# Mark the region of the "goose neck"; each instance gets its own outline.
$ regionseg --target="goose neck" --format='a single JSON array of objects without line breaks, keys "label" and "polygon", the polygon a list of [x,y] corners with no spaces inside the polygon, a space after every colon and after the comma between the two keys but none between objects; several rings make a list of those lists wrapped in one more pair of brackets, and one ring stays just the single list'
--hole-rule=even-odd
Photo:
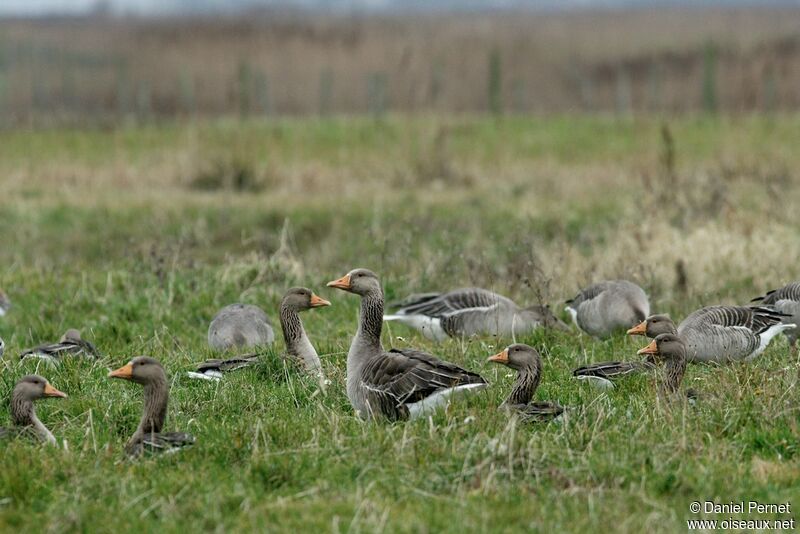
[{"label": "goose neck", "polygon": [[377,292],[368,294],[362,297],[361,301],[360,310],[359,327],[356,339],[360,344],[369,347],[378,349],[382,348],[380,340],[381,336],[384,307],[384,301],[382,293]]},{"label": "goose neck", "polygon": [[143,415],[134,437],[141,438],[144,434],[159,433],[163,427],[165,422],[169,395],[169,388],[165,377],[160,377],[144,385],[144,406]]},{"label": "goose neck", "polygon": [[524,405],[530,402],[539,384],[541,377],[540,367],[538,363],[520,369],[510,395],[505,402],[506,405]]}]

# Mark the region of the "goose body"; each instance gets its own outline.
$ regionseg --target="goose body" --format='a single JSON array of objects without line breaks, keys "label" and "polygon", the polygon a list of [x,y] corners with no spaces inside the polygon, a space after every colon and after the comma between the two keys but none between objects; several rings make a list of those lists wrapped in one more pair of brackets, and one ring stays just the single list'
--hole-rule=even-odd
[{"label": "goose body", "polygon": [[90,341],[82,339],[80,332],[75,329],[68,329],[60,339],[58,343],[45,344],[27,350],[20,354],[20,359],[37,358],[43,359],[52,362],[57,362],[66,356],[76,356],[93,359],[100,355],[97,349]]},{"label": "goose body", "polygon": [[788,339],[793,351],[797,351],[797,341],[800,336],[800,281],[794,282],[775,290],[770,291],[765,295],[752,300],[753,302],[760,301],[761,305],[774,307],[775,310],[785,315],[782,320],[783,323],[796,325],[795,328],[786,329],[784,332]]},{"label": "goose body", "polygon": [[194,443],[195,439],[191,434],[180,432],[161,432],[166,420],[169,396],[169,385],[164,369],[158,361],[152,358],[144,356],[134,358],[126,365],[108,374],[109,378],[118,378],[138,383],[144,387],[144,413],[136,430],[125,446],[126,453],[130,456],[137,456],[146,451],[151,452],[173,452],[180,448]]},{"label": "goose body", "polygon": [[508,347],[499,353],[489,357],[488,361],[502,364],[517,371],[517,377],[509,397],[504,402],[501,407],[517,414],[524,422],[542,422],[559,417],[565,410],[558,403],[550,402],[530,402],[541,380],[541,358],[538,352],[532,347],[522,344],[515,344]]},{"label": "goose body", "polygon": [[573,375],[576,379],[588,382],[597,387],[603,389],[613,389],[615,380],[629,375],[649,372],[655,369],[654,363],[643,361],[611,361],[586,365],[573,370]]},{"label": "goose body", "polygon": [[567,329],[565,325],[545,306],[534,306],[523,309],[510,299],[488,290],[479,288],[464,288],[444,293],[430,293],[413,295],[398,303],[394,313],[383,317],[384,321],[396,321],[419,331],[428,339],[441,341],[449,337],[491,336],[512,336],[527,333],[541,326]]},{"label": "goose body", "polygon": [[38,418],[35,411],[34,401],[48,397],[67,398],[66,394],[52,387],[44,377],[36,375],[28,375],[19,380],[13,389],[10,401],[10,408],[14,427],[8,428],[0,428],[0,438],[9,437],[22,432],[31,431],[36,438],[43,442],[56,445],[56,439],[52,433]]},{"label": "goose body", "polygon": [[626,279],[600,282],[583,289],[573,298],[567,301],[566,310],[580,329],[593,336],[603,338],[607,337],[619,330],[627,329],[643,321],[650,313],[650,305],[646,294],[640,287]]},{"label": "goose body", "polygon": [[795,325],[782,322],[786,315],[766,307],[722,306],[711,306],[697,310],[685,318],[677,327],[677,333],[686,344],[688,362],[707,362],[750,361],[762,353],[774,337],[784,331],[794,329]]},{"label": "goose body", "polygon": [[[306,372],[323,377],[321,361],[306,333],[298,312],[315,308],[329,306],[330,302],[321,298],[308,289],[297,287],[288,290],[281,302],[279,315],[288,358],[303,368]],[[227,359],[210,359],[198,365],[196,371],[187,373],[190,377],[211,380],[218,380],[222,378],[223,373],[257,364],[259,360],[258,354],[249,354]]]},{"label": "goose body", "polygon": [[390,420],[411,419],[429,414],[447,404],[453,397],[463,393],[484,389],[488,385],[481,376],[421,351],[410,349],[400,349],[384,350],[380,338],[382,326],[384,302],[383,292],[377,275],[365,269],[356,269],[339,279],[328,283],[328,286],[337,288],[359,295],[361,299],[358,331],[352,341],[347,360],[347,395],[356,413],[363,418],[386,418]]},{"label": "goose body", "polygon": [[222,308],[211,321],[208,332],[208,344],[213,350],[224,351],[234,348],[248,348],[269,345],[274,342],[274,332],[269,318],[265,312],[259,307],[252,305],[237,303]]}]

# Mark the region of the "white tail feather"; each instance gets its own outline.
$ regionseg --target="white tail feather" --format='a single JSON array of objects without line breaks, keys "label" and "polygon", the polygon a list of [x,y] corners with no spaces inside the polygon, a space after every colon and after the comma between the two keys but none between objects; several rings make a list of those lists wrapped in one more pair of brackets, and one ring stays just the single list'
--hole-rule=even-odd
[{"label": "white tail feather", "polygon": [[191,372],[191,371],[186,373],[190,378],[197,379],[201,379],[211,381],[219,381],[222,377],[222,373],[211,371],[205,373]]},{"label": "white tail feather", "polygon": [[750,361],[762,353],[767,347],[773,338],[784,331],[796,328],[796,325],[792,323],[786,324],[781,323],[773,325],[759,335],[760,339],[760,346],[744,360]]},{"label": "white tail feather", "polygon": [[447,335],[441,326],[441,319],[430,317],[423,315],[408,315],[396,314],[394,315],[384,315],[383,321],[396,321],[420,332],[428,339],[435,341],[442,341],[448,339]]},{"label": "white tail feather", "polygon": [[407,405],[409,412],[409,420],[415,419],[421,416],[426,416],[447,405],[452,397],[462,394],[479,391],[489,386],[485,383],[477,383],[475,384],[468,384],[446,389],[440,390],[418,402]]},{"label": "white tail feather", "polygon": [[597,376],[585,375],[580,375],[575,377],[576,379],[589,382],[593,386],[599,389],[607,390],[616,388],[613,382],[605,378]]}]

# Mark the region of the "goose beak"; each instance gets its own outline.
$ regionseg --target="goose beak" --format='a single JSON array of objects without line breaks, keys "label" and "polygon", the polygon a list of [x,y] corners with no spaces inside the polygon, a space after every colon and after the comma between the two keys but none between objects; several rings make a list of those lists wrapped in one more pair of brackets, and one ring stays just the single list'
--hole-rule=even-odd
[{"label": "goose beak", "polygon": [[133,372],[133,366],[129,363],[122,367],[109,373],[108,378],[119,378],[128,380],[132,378]]},{"label": "goose beak", "polygon": [[508,358],[508,350],[507,348],[502,351],[494,355],[489,357],[487,361],[505,364],[509,361]]},{"label": "goose beak", "polygon": [[310,304],[312,308],[319,307],[330,306],[331,304],[330,302],[312,293],[311,297]]},{"label": "goose beak", "polygon": [[350,289],[350,275],[348,274],[338,279],[327,283],[327,286],[336,288],[346,290]]},{"label": "goose beak", "polygon": [[638,355],[647,354],[659,354],[658,346],[654,339],[651,343],[637,352]]},{"label": "goose beak", "polygon": [[49,397],[68,398],[67,394],[64,393],[58,390],[53,387],[48,383],[46,383],[44,391],[44,396]]},{"label": "goose beak", "polygon": [[645,336],[646,334],[647,321],[646,320],[633,327],[626,331],[627,335],[640,335]]}]

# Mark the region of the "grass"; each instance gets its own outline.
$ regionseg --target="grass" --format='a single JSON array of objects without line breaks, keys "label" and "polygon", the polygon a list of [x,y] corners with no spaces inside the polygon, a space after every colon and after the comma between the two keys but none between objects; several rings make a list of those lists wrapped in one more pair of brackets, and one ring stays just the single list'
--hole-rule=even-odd
[{"label": "grass", "polygon": [[[580,531],[612,524],[622,531],[684,529],[692,500],[786,502],[800,497],[797,372],[784,338],[773,343],[762,358],[749,365],[691,366],[685,382],[709,395],[697,408],[667,409],[656,401],[649,379],[633,379],[604,395],[572,381],[570,369],[586,362],[632,357],[643,342],[619,336],[602,342],[571,333],[537,332],[520,340],[541,348],[546,364],[538,398],[556,400],[573,409],[561,424],[523,426],[496,410],[513,381],[507,370],[484,362],[505,340],[476,339],[433,344],[395,324],[384,332],[385,345],[421,347],[485,375],[493,387],[427,420],[399,424],[365,423],[355,419],[344,392],[346,352],[355,329],[357,298],[324,288],[324,283],[359,265],[381,273],[388,297],[474,284],[493,288],[524,303],[548,302],[557,307],[587,281],[618,277],[634,279],[649,292],[654,308],[680,318],[702,304],[745,302],[773,286],[798,278],[797,156],[798,116],[781,118],[685,119],[669,123],[676,145],[676,169],[661,168],[660,121],[595,118],[503,119],[418,117],[413,119],[187,123],[110,130],[49,130],[0,132],[0,236],[0,283],[16,305],[0,324],[8,348],[0,377],[0,396],[6,398],[18,376],[39,371],[71,398],[39,402],[38,414],[66,446],[56,449],[21,440],[0,443],[0,530],[30,531],[380,531]],[[309,286],[333,302],[333,307],[305,313],[304,322],[334,385],[322,396],[311,380],[282,365],[280,342],[266,353],[262,367],[233,373],[219,385],[189,381],[182,372],[211,354],[204,341],[208,322],[218,308],[236,300],[262,305],[273,317],[284,289],[296,284]],[[121,453],[140,416],[141,390],[106,378],[107,372],[137,354],[154,355],[165,364],[173,384],[167,429],[194,432],[199,442],[179,454],[130,462]],[[56,338],[69,326],[77,326],[108,355],[99,362],[71,361],[54,368],[13,358],[24,347]],[[250,168],[264,188],[257,191],[197,190],[191,180],[231,154]],[[685,262],[686,286],[676,283],[676,261]]]}]

